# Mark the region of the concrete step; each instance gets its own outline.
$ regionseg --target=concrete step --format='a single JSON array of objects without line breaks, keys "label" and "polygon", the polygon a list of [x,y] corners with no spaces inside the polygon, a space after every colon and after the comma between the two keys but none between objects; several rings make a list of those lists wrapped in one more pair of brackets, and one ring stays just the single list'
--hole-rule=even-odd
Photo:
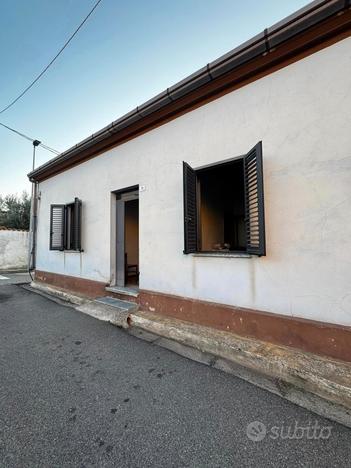
[{"label": "concrete step", "polygon": [[110,286],[106,286],[105,289],[109,294],[107,294],[111,297],[125,301],[135,302],[136,303],[138,302],[139,290],[137,287],[126,287]]},{"label": "concrete step", "polygon": [[95,299],[94,302],[112,307],[118,309],[116,310],[126,311],[130,313],[135,312],[138,310],[138,304],[134,302],[119,299],[108,296],[104,296]]},{"label": "concrete step", "polygon": [[137,286],[133,287],[127,287],[111,286],[107,286],[106,285],[105,290],[114,294],[115,294],[137,298],[139,295],[139,290]]},{"label": "concrete step", "polygon": [[139,307],[136,303],[113,298],[114,297],[100,297],[86,303],[75,308],[79,311],[83,312],[100,320],[106,321],[123,328],[128,328],[130,315],[132,313],[136,313]]},{"label": "concrete step", "polygon": [[128,328],[130,315],[132,313],[136,313],[138,309],[138,304],[131,302],[113,298],[108,296],[106,297],[99,297],[92,301],[88,301],[83,304],[76,307],[76,310],[80,311],[100,320],[109,322],[117,326],[124,328]]}]

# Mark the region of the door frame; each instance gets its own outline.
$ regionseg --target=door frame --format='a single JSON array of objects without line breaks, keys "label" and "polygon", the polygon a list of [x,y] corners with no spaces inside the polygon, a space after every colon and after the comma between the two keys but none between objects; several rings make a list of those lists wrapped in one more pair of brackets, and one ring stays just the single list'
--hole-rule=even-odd
[{"label": "door frame", "polygon": [[125,287],[125,202],[132,200],[139,199],[139,184],[115,191],[111,193],[111,286]]}]

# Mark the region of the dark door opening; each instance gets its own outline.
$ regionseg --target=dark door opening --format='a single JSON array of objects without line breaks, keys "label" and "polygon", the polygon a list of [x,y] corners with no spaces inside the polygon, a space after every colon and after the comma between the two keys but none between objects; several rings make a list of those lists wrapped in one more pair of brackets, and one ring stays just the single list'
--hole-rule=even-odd
[{"label": "dark door opening", "polygon": [[139,202],[138,198],[133,200],[129,200],[125,202],[125,285],[138,285],[139,271]]},{"label": "dark door opening", "polygon": [[134,190],[123,193],[116,194],[117,200],[116,235],[117,247],[116,252],[117,256],[116,261],[117,270],[116,279],[116,284],[121,287],[130,286],[137,287],[139,283],[139,206],[138,191]]}]

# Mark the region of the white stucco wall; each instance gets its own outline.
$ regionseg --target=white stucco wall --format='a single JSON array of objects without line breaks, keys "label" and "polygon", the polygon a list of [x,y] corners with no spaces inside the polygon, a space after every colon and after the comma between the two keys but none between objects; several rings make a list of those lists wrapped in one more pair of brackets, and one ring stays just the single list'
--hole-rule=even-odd
[{"label": "white stucco wall", "polygon": [[[350,219],[351,183],[351,139],[350,120],[351,98],[351,42],[349,38],[227,95],[40,184],[41,197],[39,213],[37,269],[109,282],[110,278],[110,217],[111,191],[138,184],[147,187],[140,195],[140,288],[322,321],[351,325],[351,223]],[[186,161],[194,168],[245,153],[259,141],[263,141],[267,257],[257,258],[206,258],[183,255],[183,206],[182,161]],[[70,202],[76,196],[83,200],[83,254],[49,251],[49,204]]]},{"label": "white stucco wall", "polygon": [[27,231],[22,231],[0,230],[0,271],[23,269],[27,268],[28,262],[28,237],[29,235]]}]

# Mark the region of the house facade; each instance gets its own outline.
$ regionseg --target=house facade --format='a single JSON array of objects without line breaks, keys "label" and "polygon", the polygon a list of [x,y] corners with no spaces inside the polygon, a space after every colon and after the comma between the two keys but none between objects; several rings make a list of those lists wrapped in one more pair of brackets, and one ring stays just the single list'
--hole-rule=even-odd
[{"label": "house facade", "polygon": [[36,187],[37,198],[36,259],[36,280],[94,297],[114,294],[108,288],[115,287],[115,294],[138,301],[143,309],[227,331],[340,359],[351,361],[351,223],[349,214],[351,178],[351,10],[345,1],[318,1],[311,4],[201,70],[29,174]]}]

